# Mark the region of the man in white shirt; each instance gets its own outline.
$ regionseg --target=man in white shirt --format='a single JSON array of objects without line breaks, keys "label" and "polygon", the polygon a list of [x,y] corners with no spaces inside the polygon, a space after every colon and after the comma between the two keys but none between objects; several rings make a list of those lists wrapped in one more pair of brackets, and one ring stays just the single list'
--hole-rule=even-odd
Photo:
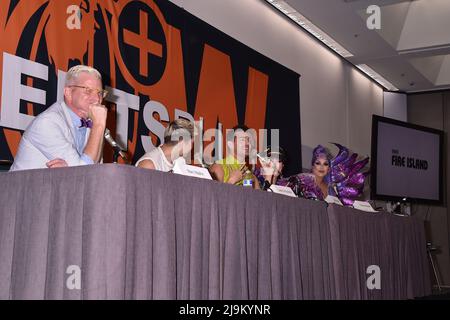
[{"label": "man in white shirt", "polygon": [[64,101],[55,103],[35,118],[25,131],[20,142],[18,151],[10,171],[22,170],[38,168],[50,168],[93,164],[100,162],[103,145],[103,140],[107,115],[107,109],[101,103],[106,94],[102,87],[102,79],[100,73],[95,69],[87,66],[79,65],[70,69],[67,74],[64,90]]}]

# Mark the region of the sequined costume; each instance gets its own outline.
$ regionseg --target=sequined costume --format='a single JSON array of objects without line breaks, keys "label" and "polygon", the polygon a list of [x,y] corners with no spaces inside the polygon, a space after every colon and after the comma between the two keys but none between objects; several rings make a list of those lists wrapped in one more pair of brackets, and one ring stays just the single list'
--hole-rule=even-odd
[{"label": "sequined costume", "polygon": [[[350,155],[349,149],[337,143],[333,143],[339,148],[339,153],[332,159],[325,148],[320,145],[314,149],[312,164],[318,157],[325,156],[330,162],[330,171],[324,179],[328,185],[328,194],[337,196],[344,205],[351,206],[356,198],[363,193],[364,182],[369,172],[360,172],[367,164],[369,160],[368,157],[360,161],[356,161],[358,154],[354,153]],[[322,191],[316,183],[315,176],[311,173],[302,173],[287,178],[281,179],[278,184],[291,187],[298,196],[304,197],[309,199],[324,200],[324,196]]]}]

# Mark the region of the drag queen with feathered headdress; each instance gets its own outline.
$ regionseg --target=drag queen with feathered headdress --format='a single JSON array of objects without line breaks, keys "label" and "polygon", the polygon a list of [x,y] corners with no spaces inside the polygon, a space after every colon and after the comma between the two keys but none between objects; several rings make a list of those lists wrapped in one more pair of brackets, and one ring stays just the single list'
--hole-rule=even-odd
[{"label": "drag queen with feathered headdress", "polygon": [[314,149],[311,162],[312,168],[310,173],[302,173],[283,179],[280,184],[291,187],[297,195],[308,199],[323,200],[329,195],[338,197],[344,205],[352,205],[355,199],[363,193],[364,184],[365,178],[369,172],[360,172],[367,164],[369,160],[368,157],[360,161],[356,161],[358,154],[354,153],[350,155],[349,149],[339,144],[334,143],[339,149],[338,154],[333,158],[324,146],[319,145]]}]

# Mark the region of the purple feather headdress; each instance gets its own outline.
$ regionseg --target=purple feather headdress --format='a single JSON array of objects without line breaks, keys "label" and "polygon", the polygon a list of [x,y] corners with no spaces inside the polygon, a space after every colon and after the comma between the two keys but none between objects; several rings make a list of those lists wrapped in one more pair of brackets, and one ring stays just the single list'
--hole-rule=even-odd
[{"label": "purple feather headdress", "polygon": [[[370,159],[368,157],[357,162],[358,154],[354,153],[350,154],[348,148],[336,143],[332,143],[339,148],[338,154],[334,157],[331,156],[327,149],[319,144],[313,151],[311,164],[313,165],[318,158],[325,158],[329,161],[330,167],[330,171],[324,180],[333,190],[344,205],[349,206],[353,205],[354,200],[363,193],[365,179],[369,173],[367,172],[360,172],[367,164]],[[324,196],[320,188],[315,181],[314,175],[310,173],[301,173],[296,175],[279,180],[278,184],[291,187],[296,195],[312,199],[324,200]]]},{"label": "purple feather headdress", "polygon": [[344,205],[352,205],[355,199],[363,193],[364,183],[366,177],[368,176],[369,172],[359,172],[369,163],[369,157],[367,157],[362,160],[356,162],[358,154],[354,153],[350,155],[349,149],[337,143],[332,143],[337,146],[339,150],[338,154],[332,159],[330,165],[331,169],[329,175],[330,183],[336,187],[337,195],[338,197]]},{"label": "purple feather headdress", "polygon": [[[331,167],[332,154],[331,156],[330,152],[326,148],[319,144],[319,145],[315,147],[312,154],[311,165],[312,166],[314,166],[314,163],[320,158],[325,158],[329,163]],[[324,181],[328,184],[330,181],[330,173],[324,177]]]},{"label": "purple feather headdress", "polygon": [[311,165],[315,165],[314,164],[318,158],[325,158],[329,161],[331,160],[331,156],[327,149],[322,146],[323,145],[319,145],[315,148],[314,148],[311,161]]}]

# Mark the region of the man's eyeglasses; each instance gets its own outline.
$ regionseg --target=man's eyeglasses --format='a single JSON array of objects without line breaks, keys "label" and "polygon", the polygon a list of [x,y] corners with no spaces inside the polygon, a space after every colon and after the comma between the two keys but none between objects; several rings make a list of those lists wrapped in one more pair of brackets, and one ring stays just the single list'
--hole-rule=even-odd
[{"label": "man's eyeglasses", "polygon": [[100,90],[84,86],[74,85],[72,85],[68,87],[74,87],[83,89],[84,93],[89,96],[95,93],[99,98],[103,99],[107,96],[108,92],[109,91],[104,90]]}]

